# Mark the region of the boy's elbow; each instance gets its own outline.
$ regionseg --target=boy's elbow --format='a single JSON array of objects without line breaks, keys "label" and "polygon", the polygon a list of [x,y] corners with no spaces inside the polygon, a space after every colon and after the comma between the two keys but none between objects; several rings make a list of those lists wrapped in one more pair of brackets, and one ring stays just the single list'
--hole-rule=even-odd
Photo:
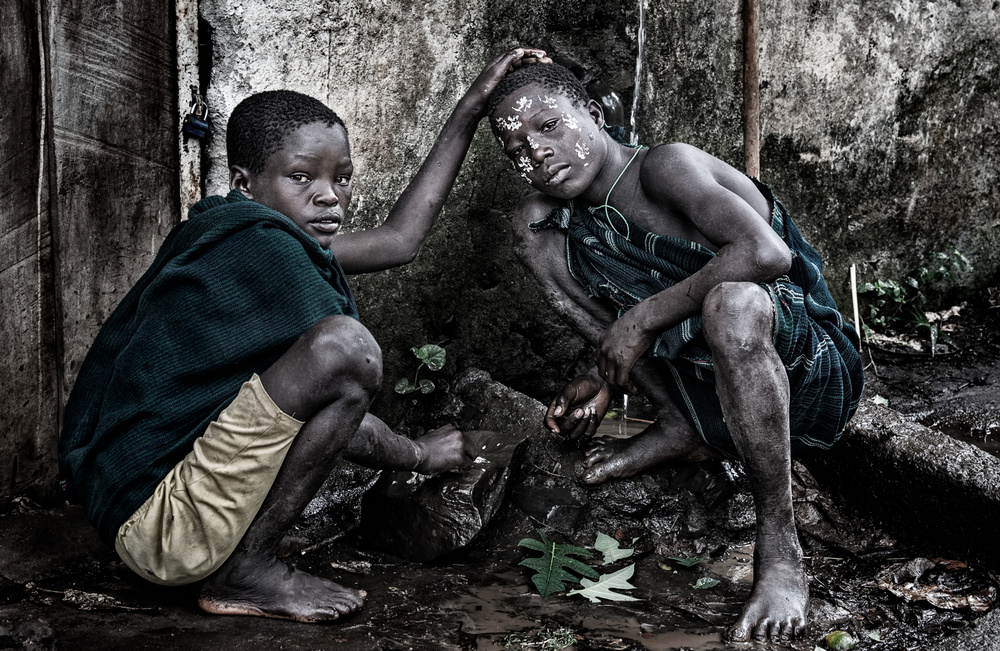
[{"label": "boy's elbow", "polygon": [[792,260],[792,255],[790,250],[782,242],[782,246],[769,246],[758,249],[758,254],[756,257],[756,266],[764,281],[769,281],[779,277],[788,273],[791,268]]}]

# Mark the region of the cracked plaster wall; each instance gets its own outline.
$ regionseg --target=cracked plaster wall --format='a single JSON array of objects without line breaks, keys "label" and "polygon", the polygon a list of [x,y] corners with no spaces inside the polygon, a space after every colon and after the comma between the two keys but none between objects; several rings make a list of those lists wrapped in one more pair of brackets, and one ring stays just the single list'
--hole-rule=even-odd
[{"label": "cracked plaster wall", "polygon": [[[869,3],[794,2],[763,2],[760,41],[761,70],[762,176],[791,210],[805,235],[825,257],[827,280],[842,306],[848,306],[848,269],[855,262],[862,279],[887,278],[928,262],[933,253],[957,248],[974,262],[974,271],[961,279],[970,291],[996,282],[999,209],[997,124],[999,119],[1000,15],[995,1],[937,2],[885,0]],[[209,145],[208,192],[225,192],[224,118],[245,95],[265,89],[291,88],[320,97],[348,122],[356,171],[353,228],[378,224],[415,171],[454,104],[489,57],[513,44],[533,44],[574,58],[619,92],[628,110],[633,93],[638,4],[582,1],[437,0],[420,4],[386,0],[278,4],[256,0],[202,0],[201,17],[213,28],[213,59],[208,97],[217,134]],[[501,159],[485,127],[481,129],[435,230],[417,261],[407,268],[353,279],[364,320],[385,349],[387,387],[414,368],[408,348],[428,342],[444,342],[450,354],[444,377],[465,366],[480,366],[500,380],[537,397],[545,397],[563,377],[590,361],[580,341],[547,313],[510,252],[508,211],[527,190]],[[646,0],[646,56],[637,118],[640,142],[688,141],[741,167],[741,3]],[[387,414],[400,415],[404,402],[383,392],[380,403]]]}]

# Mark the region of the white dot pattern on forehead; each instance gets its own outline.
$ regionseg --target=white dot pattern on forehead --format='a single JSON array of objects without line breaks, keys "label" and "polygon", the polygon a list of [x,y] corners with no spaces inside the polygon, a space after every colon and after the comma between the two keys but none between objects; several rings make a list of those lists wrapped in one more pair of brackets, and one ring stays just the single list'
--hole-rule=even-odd
[{"label": "white dot pattern on forehead", "polygon": [[539,100],[547,107],[551,109],[558,108],[558,104],[557,100],[548,96],[539,96]]},{"label": "white dot pattern on forehead", "polygon": [[521,112],[528,109],[532,106],[532,100],[526,97],[522,96],[517,103],[512,109],[517,112]]}]

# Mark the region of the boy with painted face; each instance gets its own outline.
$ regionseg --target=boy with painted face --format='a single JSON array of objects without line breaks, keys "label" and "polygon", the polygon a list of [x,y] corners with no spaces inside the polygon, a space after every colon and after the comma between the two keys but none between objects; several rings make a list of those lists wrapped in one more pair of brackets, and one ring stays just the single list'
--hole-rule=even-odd
[{"label": "boy with painted face", "polygon": [[467,466],[472,459],[461,432],[448,425],[414,441],[397,435],[366,410],[381,381],[381,350],[361,321],[344,274],[371,272],[406,264],[417,254],[448,194],[486,106],[487,97],[508,70],[544,53],[518,48],[497,58],[480,74],[455,109],[425,161],[382,225],[367,231],[340,233],[350,201],[353,170],[346,128],[338,116],[318,100],[290,91],[265,92],[246,99],[232,112],[227,135],[232,192],[200,201],[166,239],[151,267],[104,324],[83,365],[67,405],[60,445],[60,470],[72,496],[84,504],[89,518],[132,570],[152,582],[170,586],[201,581],[199,605],[210,613],[255,615],[306,621],[332,620],[361,608],[366,593],[294,569],[276,558],[281,541],[341,457],[376,468],[412,470],[427,474]]},{"label": "boy with painted face", "polygon": [[746,469],[755,503],[757,526],[753,590],[729,636],[735,640],[787,639],[804,632],[809,594],[792,509],[790,470],[792,454],[827,448],[834,443],[857,407],[864,383],[856,333],[838,313],[821,275],[821,259],[800,235],[784,207],[765,186],[705,152],[682,143],[633,148],[614,140],[605,129],[602,111],[570,72],[554,63],[524,66],[503,79],[490,98],[491,126],[515,169],[535,190],[515,211],[515,251],[555,310],[598,349],[595,368],[568,383],[549,406],[546,424],[574,439],[591,437],[617,391],[642,391],[659,409],[658,419],[639,435],[627,440],[599,440],[586,451],[584,481],[593,484],[638,473],[663,462],[697,460],[720,454],[740,460]]}]

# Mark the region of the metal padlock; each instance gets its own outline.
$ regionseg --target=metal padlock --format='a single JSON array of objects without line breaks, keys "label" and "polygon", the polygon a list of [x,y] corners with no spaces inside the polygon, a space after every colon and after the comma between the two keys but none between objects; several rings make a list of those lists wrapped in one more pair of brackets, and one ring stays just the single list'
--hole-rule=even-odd
[{"label": "metal padlock", "polygon": [[195,98],[193,103],[183,121],[182,131],[186,136],[201,139],[205,137],[209,130],[207,104],[204,102],[199,94],[195,93]]}]

